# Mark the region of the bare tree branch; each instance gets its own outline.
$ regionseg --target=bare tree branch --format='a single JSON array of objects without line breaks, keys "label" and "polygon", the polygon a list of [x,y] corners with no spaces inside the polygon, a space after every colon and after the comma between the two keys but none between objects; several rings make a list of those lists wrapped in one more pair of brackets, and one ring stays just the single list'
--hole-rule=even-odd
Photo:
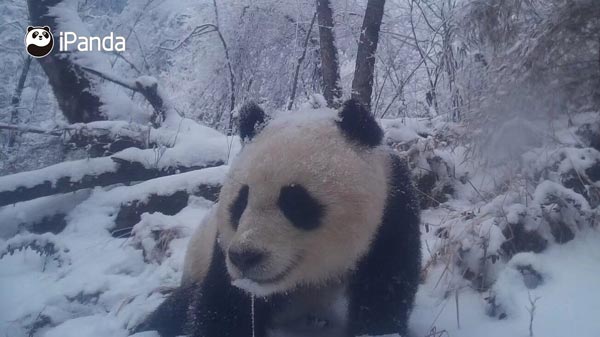
[{"label": "bare tree branch", "polygon": [[294,75],[293,83],[290,98],[288,103],[287,110],[291,110],[294,102],[297,88],[297,83],[301,65],[305,59],[308,43],[309,42],[315,20],[317,16],[316,10],[312,18],[303,46],[303,50],[302,55],[298,58]]},{"label": "bare tree branch", "polygon": [[220,29],[218,8],[216,0],[213,0],[214,12],[215,10],[216,31],[223,47],[225,55],[227,66],[229,71],[230,101],[230,113],[228,125],[228,133],[231,133],[233,128],[233,111],[235,107],[235,77],[227,44],[222,34]]},{"label": "bare tree branch", "polygon": [[47,130],[39,128],[27,126],[28,125],[20,125],[14,124],[0,123],[0,130],[11,130],[17,132],[21,132],[41,134],[45,134],[55,136],[60,136],[64,133],[63,132],[55,130]]}]

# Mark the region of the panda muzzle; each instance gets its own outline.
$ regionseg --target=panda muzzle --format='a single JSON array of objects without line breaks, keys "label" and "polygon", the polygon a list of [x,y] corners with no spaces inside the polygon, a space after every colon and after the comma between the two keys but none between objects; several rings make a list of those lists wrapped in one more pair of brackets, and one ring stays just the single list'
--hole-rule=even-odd
[{"label": "panda muzzle", "polygon": [[237,250],[229,249],[229,258],[232,264],[243,274],[247,273],[250,270],[260,265],[266,259],[267,255],[265,252],[259,250],[253,249],[249,249]]}]

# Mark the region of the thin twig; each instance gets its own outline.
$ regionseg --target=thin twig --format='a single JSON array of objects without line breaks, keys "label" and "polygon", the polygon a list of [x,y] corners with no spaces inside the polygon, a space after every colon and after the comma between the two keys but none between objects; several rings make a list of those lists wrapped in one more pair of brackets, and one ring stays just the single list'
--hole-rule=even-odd
[{"label": "thin twig", "polygon": [[294,75],[293,84],[289,102],[288,103],[287,110],[291,110],[295,99],[297,87],[298,78],[300,70],[301,65],[305,58],[307,49],[308,42],[309,42],[313,26],[317,16],[317,11],[315,11],[310,24],[303,46],[303,50],[302,55],[298,58]]}]

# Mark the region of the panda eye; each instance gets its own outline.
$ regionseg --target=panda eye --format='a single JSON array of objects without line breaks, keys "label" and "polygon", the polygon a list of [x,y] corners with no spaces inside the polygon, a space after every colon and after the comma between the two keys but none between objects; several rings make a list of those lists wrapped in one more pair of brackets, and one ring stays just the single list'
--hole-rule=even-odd
[{"label": "panda eye", "polygon": [[240,190],[236,198],[229,208],[231,219],[232,226],[236,229],[239,225],[239,221],[247,205],[248,199],[249,189],[248,185],[244,185]]},{"label": "panda eye", "polygon": [[49,34],[46,32],[44,32],[43,35],[46,39],[47,38],[49,37]]},{"label": "panda eye", "polygon": [[33,38],[35,38],[40,34],[38,32],[34,32],[32,35]]},{"label": "panda eye", "polygon": [[319,225],[324,212],[324,207],[314,198],[310,194],[303,186],[292,184],[281,189],[278,201],[278,205],[286,218],[291,221],[294,226],[306,230],[316,229]]}]

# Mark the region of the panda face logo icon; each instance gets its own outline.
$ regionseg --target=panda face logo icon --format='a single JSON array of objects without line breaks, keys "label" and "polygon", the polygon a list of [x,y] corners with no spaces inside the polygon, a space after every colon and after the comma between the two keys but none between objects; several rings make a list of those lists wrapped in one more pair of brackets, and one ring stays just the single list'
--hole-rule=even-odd
[{"label": "panda face logo icon", "polygon": [[51,52],[53,48],[54,42],[53,36],[48,26],[40,27],[35,27],[29,26],[27,29],[27,33],[25,38],[25,42],[27,53],[33,57],[38,58],[43,57],[47,55]]}]

